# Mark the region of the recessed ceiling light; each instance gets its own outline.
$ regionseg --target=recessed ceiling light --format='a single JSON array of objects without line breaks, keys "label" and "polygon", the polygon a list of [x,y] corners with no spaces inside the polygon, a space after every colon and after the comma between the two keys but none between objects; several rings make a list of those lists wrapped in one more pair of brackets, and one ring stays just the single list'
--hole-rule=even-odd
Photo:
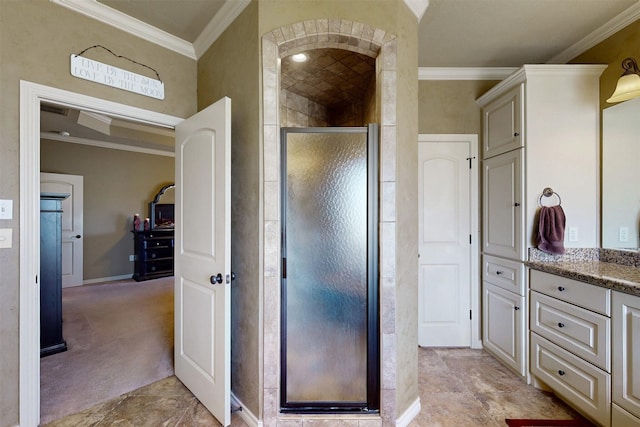
[{"label": "recessed ceiling light", "polygon": [[300,53],[292,55],[292,60],[295,62],[300,62],[298,63],[305,62],[309,59],[309,58],[307,54],[305,53]]}]

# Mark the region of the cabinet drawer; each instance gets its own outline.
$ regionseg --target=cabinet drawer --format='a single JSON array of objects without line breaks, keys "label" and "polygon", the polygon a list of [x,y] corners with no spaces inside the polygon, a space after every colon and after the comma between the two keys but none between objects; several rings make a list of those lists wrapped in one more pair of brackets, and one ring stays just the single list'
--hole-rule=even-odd
[{"label": "cabinet drawer", "polygon": [[491,283],[504,289],[525,297],[525,287],[524,264],[521,262],[499,258],[488,255],[483,255],[483,280]]},{"label": "cabinet drawer", "polygon": [[535,333],[531,333],[531,373],[553,389],[557,393],[586,415],[605,427],[610,425],[611,401],[611,379],[609,374],[539,336]]},{"label": "cabinet drawer", "polygon": [[601,315],[533,291],[531,291],[530,329],[576,355],[608,372],[611,371],[610,347],[611,343],[610,328],[610,319]]},{"label": "cabinet drawer", "polygon": [[609,289],[567,278],[531,269],[530,284],[531,289],[542,293],[599,313],[610,317],[611,303],[610,305],[611,292]]},{"label": "cabinet drawer", "polygon": [[149,248],[173,248],[174,244],[172,243],[175,241],[171,238],[153,238],[151,239],[145,239],[143,242],[143,247],[148,249]]}]

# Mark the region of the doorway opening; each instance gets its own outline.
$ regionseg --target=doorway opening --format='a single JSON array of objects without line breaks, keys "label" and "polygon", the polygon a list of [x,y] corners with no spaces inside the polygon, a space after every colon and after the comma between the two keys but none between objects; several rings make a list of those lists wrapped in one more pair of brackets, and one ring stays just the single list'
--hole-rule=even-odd
[{"label": "doorway opening", "polygon": [[294,413],[337,412],[377,412],[379,407],[378,270],[377,124],[366,127],[314,128],[282,128],[282,252],[281,307],[282,340],[281,349],[281,411]]},{"label": "doorway opening", "polygon": [[38,425],[40,421],[40,342],[39,338],[40,318],[40,310],[38,278],[40,273],[40,205],[40,115],[41,103],[45,103],[98,112],[111,116],[172,129],[183,119],[92,97],[29,82],[21,81],[20,92],[20,165],[20,243],[20,418],[20,425]]}]

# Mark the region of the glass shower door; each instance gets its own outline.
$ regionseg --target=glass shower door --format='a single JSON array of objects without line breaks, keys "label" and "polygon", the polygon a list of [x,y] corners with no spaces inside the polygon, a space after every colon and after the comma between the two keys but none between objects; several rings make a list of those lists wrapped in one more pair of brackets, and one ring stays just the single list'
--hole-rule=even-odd
[{"label": "glass shower door", "polygon": [[378,408],[378,392],[377,225],[377,143],[369,137],[368,128],[283,128],[283,166],[282,244],[283,262],[282,297],[282,358],[281,404],[283,411],[296,412],[343,411],[370,411]]}]

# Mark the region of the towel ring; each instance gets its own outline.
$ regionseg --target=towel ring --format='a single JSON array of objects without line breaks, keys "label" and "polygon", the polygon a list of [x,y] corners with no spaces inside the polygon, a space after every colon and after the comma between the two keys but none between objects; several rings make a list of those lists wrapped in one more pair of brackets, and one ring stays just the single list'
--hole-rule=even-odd
[{"label": "towel ring", "polygon": [[554,195],[556,196],[558,200],[558,204],[556,205],[560,206],[561,204],[561,198],[559,194],[555,192],[551,188],[547,187],[548,188],[545,188],[540,196],[538,203],[541,208],[542,206],[542,198],[545,197],[550,197]]}]

